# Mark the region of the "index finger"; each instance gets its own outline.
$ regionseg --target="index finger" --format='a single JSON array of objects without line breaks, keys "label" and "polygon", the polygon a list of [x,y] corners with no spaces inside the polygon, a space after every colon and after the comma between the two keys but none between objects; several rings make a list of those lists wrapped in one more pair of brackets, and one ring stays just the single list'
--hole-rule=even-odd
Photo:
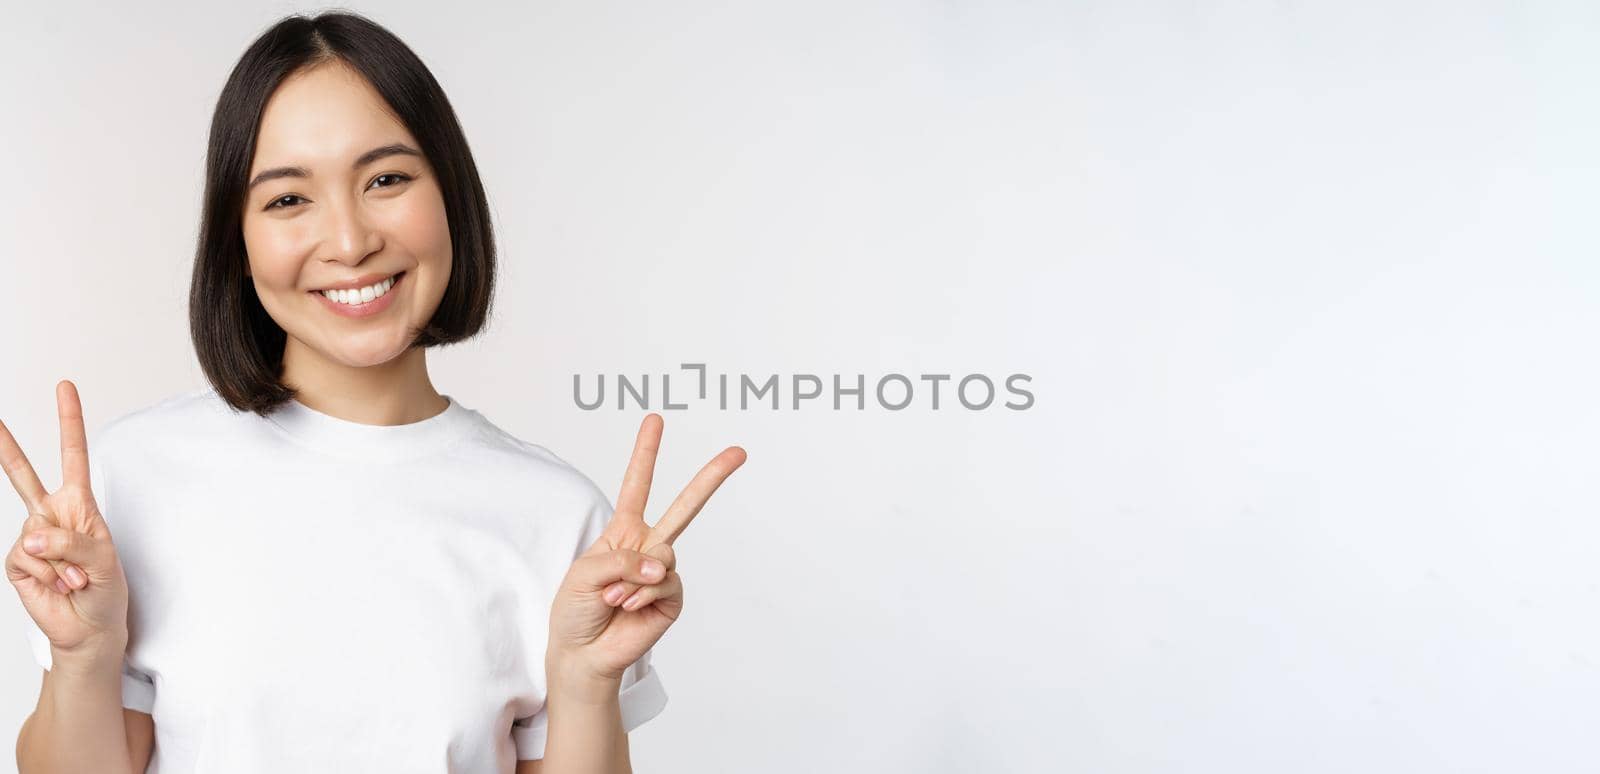
[{"label": "index finger", "polygon": [[636,443],[626,471],[612,519],[624,514],[642,524],[660,443],[664,421],[658,414],[652,412],[643,419],[636,438]]},{"label": "index finger", "polygon": [[651,543],[665,543],[669,545],[682,533],[723,481],[747,460],[747,453],[740,446],[730,446],[703,467],[677,497],[651,531]]},{"label": "index finger", "polygon": [[62,380],[57,386],[57,397],[60,428],[63,484],[75,482],[87,490],[90,486],[90,476],[86,437],[81,404],[75,385],[70,380]]},{"label": "index finger", "polygon": [[47,493],[26,456],[4,423],[0,421],[0,464],[14,488],[21,497],[31,513],[43,512],[43,502]]}]

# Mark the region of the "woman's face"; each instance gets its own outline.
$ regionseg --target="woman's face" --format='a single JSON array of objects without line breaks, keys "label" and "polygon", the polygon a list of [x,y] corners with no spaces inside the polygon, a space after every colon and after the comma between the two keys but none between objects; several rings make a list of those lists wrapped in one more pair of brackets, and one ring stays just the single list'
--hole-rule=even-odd
[{"label": "woman's face", "polygon": [[[243,228],[250,277],[265,309],[290,338],[289,347],[303,346],[330,362],[359,368],[384,363],[404,353],[416,330],[424,326],[438,307],[451,272],[452,250],[442,193],[413,136],[389,111],[381,96],[356,72],[337,60],[289,76],[274,93],[264,109],[246,194]],[[328,298],[319,290],[361,287],[343,300]]]}]

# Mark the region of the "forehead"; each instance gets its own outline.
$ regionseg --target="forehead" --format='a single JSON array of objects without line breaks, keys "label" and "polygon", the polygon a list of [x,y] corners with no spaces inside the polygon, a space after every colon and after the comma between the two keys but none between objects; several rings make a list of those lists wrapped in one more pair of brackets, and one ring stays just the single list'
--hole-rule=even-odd
[{"label": "forehead", "polygon": [[347,65],[335,60],[294,74],[283,81],[269,99],[263,111],[251,172],[252,176],[261,169],[288,164],[347,167],[350,160],[377,145],[399,141],[415,146],[416,142],[374,88],[362,76]]}]

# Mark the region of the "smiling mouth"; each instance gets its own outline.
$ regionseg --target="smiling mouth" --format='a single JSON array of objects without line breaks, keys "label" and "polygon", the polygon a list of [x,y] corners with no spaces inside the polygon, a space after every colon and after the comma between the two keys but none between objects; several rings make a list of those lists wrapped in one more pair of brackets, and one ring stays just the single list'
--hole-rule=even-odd
[{"label": "smiling mouth", "polygon": [[402,280],[407,272],[403,270],[385,280],[363,288],[348,290],[313,290],[307,292],[323,296],[332,302],[353,307],[358,307],[375,302],[393,290]]}]

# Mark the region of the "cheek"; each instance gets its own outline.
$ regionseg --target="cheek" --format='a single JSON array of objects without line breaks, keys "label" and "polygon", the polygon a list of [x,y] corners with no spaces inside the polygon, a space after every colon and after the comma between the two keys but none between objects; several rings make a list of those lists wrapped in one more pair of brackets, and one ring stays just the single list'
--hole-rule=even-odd
[{"label": "cheek", "polygon": [[[437,272],[449,266],[451,254],[451,243],[447,219],[442,198],[437,189],[431,188],[423,195],[406,196],[401,207],[396,208],[391,233],[399,237],[421,264]],[[423,190],[414,192],[422,195]]]},{"label": "cheek", "polygon": [[387,232],[416,260],[420,270],[414,274],[415,313],[425,319],[433,314],[442,298],[450,279],[453,261],[452,246],[448,220],[440,194],[434,188],[429,196],[407,196],[403,204],[390,211],[392,217],[386,227]]},{"label": "cheek", "polygon": [[266,288],[294,287],[298,279],[304,242],[298,228],[252,228],[248,226],[243,229],[245,246],[251,273],[257,283]]}]

